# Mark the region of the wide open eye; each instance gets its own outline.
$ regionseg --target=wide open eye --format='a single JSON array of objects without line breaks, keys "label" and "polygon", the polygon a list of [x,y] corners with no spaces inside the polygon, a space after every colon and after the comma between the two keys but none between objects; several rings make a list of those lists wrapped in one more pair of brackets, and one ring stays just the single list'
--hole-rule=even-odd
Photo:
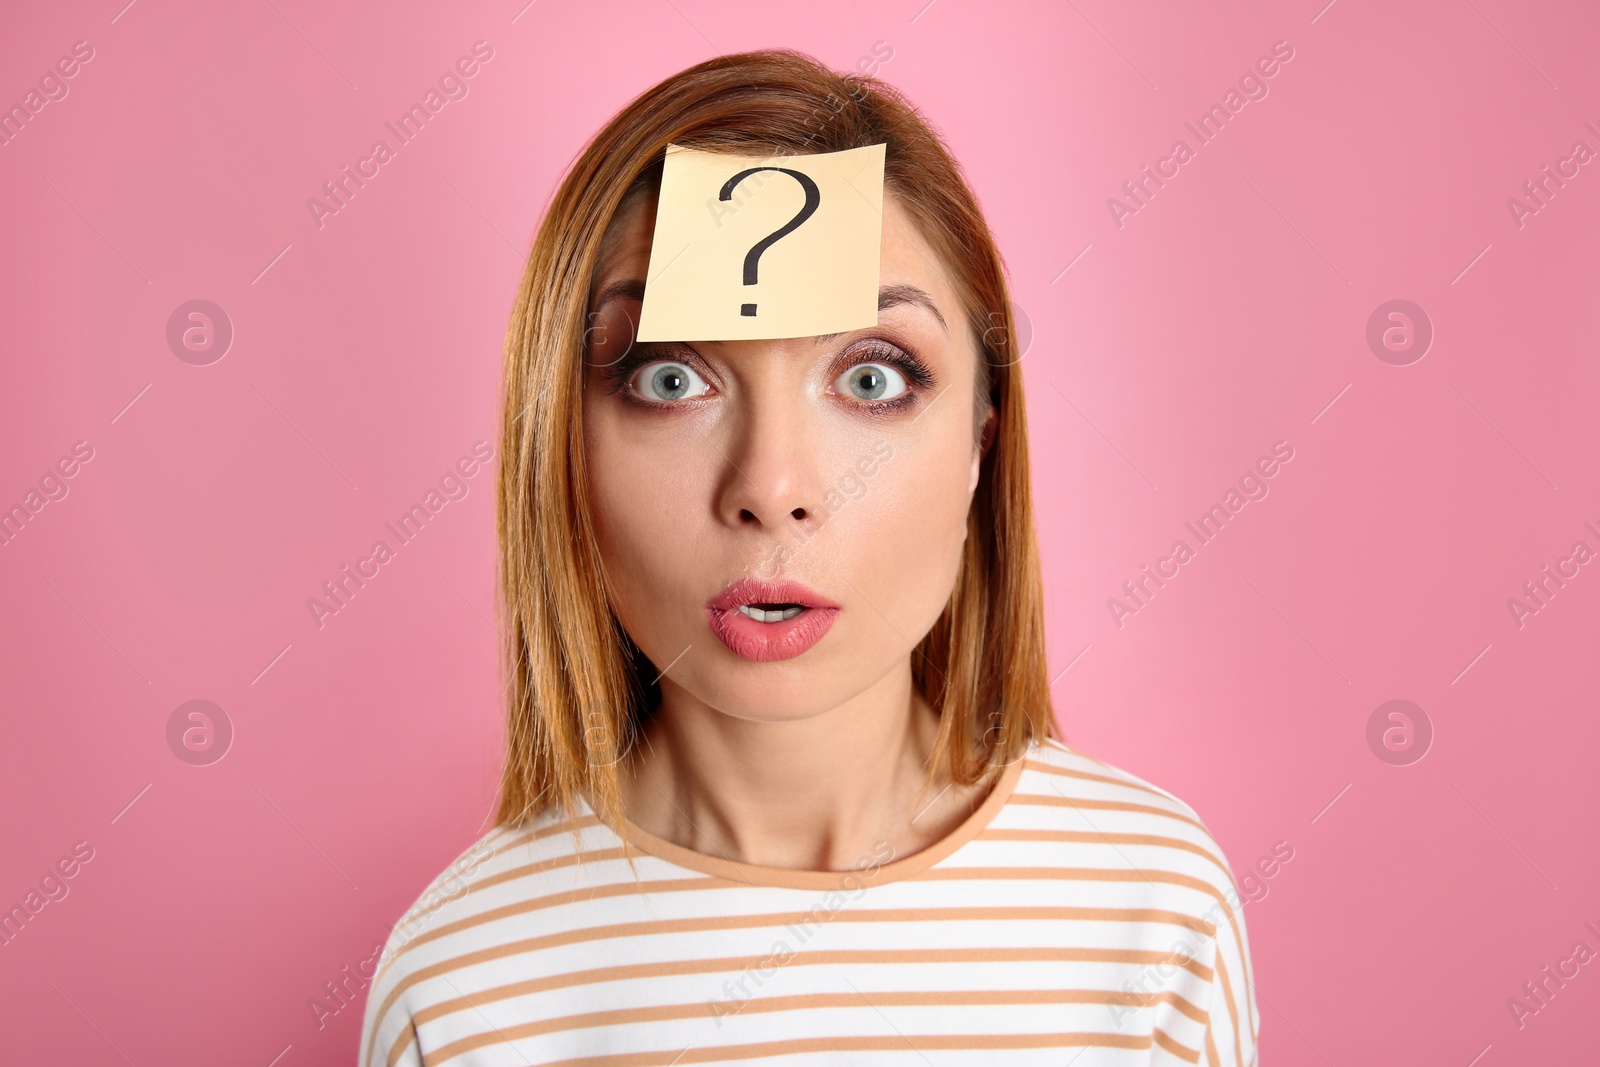
[{"label": "wide open eye", "polygon": [[653,362],[640,367],[632,377],[632,385],[646,399],[653,402],[670,402],[702,395],[709,389],[708,385],[693,369],[681,362]]},{"label": "wide open eye", "polygon": [[890,400],[903,394],[909,385],[900,371],[884,363],[869,362],[855,365],[841,374],[835,381],[835,388],[844,394],[862,400],[877,402]]}]

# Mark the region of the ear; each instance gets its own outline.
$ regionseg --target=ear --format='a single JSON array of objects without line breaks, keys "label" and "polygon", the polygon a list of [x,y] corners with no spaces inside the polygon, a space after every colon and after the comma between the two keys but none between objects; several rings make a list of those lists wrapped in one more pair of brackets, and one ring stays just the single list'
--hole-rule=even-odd
[{"label": "ear", "polygon": [[991,408],[981,429],[979,443],[975,449],[970,473],[969,494],[974,493],[979,481],[982,461],[992,445],[997,426],[997,410]]}]

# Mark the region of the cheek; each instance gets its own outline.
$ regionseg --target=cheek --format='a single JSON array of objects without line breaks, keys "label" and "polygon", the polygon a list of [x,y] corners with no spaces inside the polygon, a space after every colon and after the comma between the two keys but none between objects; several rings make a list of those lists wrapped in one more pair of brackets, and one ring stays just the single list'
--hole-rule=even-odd
[{"label": "cheek", "polygon": [[[901,657],[935,623],[950,597],[966,534],[971,456],[970,430],[957,418],[935,430],[936,411],[913,430],[886,427],[882,432],[818,435],[809,472],[827,520],[817,526],[786,528],[762,545],[789,550],[781,572],[835,592],[848,607],[834,666],[877,663],[880,655],[863,649],[891,650]],[[675,661],[686,643],[704,637],[703,601],[741,562],[751,564],[752,541],[718,522],[715,514],[720,464],[708,461],[705,433],[641,432],[636,416],[600,399],[586,406],[584,440],[587,489],[613,610],[635,643],[657,664]],[[873,441],[887,441],[894,451],[867,475],[859,463],[874,455]],[[685,685],[694,675],[692,663],[676,674]],[[777,569],[760,568],[760,577],[777,577]]]},{"label": "cheek", "polygon": [[693,575],[684,555],[684,546],[695,544],[704,514],[704,489],[694,483],[704,465],[694,465],[657,444],[641,448],[604,404],[600,413],[585,425],[585,456],[590,507],[616,613],[634,640],[650,653],[652,632],[665,632],[665,626],[683,624],[671,612],[694,600],[682,588]]},{"label": "cheek", "polygon": [[868,480],[862,500],[845,504],[838,517],[844,521],[829,546],[849,560],[852,581],[911,637],[913,629],[931,627],[949,598],[963,546],[970,498],[967,489],[971,457],[957,439],[938,438],[896,443],[894,455]]}]

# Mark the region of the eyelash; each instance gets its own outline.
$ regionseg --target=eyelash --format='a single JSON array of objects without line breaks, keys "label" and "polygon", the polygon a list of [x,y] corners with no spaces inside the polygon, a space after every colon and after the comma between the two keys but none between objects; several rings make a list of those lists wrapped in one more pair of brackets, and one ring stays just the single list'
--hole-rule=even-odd
[{"label": "eyelash", "polygon": [[[887,401],[873,402],[858,399],[854,402],[875,417],[885,417],[920,401],[920,392],[935,388],[938,380],[927,364],[913,353],[884,342],[874,342],[854,351],[857,358],[844,365],[837,365],[832,378],[863,364],[891,365],[907,379],[908,387],[901,395]],[[648,400],[636,394],[630,387],[631,379],[639,368],[655,362],[679,362],[692,365],[693,359],[672,360],[673,346],[635,345],[615,362],[600,370],[608,395],[619,395],[625,402],[651,409],[674,407],[675,403]]]}]

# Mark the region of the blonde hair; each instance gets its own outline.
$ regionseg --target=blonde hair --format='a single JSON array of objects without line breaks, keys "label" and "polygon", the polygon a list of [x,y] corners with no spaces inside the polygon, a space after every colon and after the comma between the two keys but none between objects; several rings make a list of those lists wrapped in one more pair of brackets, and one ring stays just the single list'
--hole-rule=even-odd
[{"label": "blonde hair", "polygon": [[606,233],[623,204],[658,186],[666,145],[757,155],[801,154],[886,143],[885,190],[898,196],[950,273],[980,353],[973,425],[996,415],[968,520],[968,534],[951,600],[913,654],[913,682],[941,719],[929,774],[943,761],[955,783],[967,785],[1021,757],[1032,740],[1057,736],[1046,675],[1041,581],[1032,515],[1022,378],[1002,261],[976,201],[943,142],[898,91],[874,78],[837,74],[803,53],[775,50],[716,57],[668,78],[621,109],[576,159],[548,207],[522,277],[505,344],[504,418],[497,512],[508,681],[507,745],[496,824],[516,825],[557,807],[576,823],[576,799],[585,795],[598,818],[619,830],[624,812],[617,766],[659,696],[655,672],[610,610],[587,492],[582,445],[584,341],[590,285]]}]

